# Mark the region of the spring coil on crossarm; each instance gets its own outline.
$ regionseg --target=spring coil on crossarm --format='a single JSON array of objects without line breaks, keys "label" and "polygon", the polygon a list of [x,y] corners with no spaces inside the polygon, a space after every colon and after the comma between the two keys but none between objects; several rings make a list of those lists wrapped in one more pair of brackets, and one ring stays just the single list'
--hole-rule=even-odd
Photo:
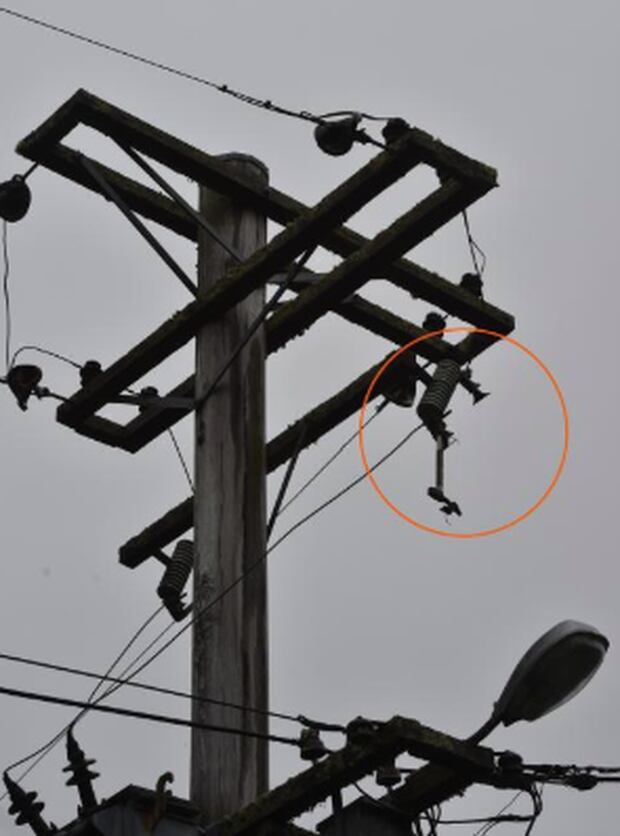
[{"label": "spring coil on crossarm", "polygon": [[186,540],[179,540],[176,545],[172,556],[166,568],[161,581],[157,589],[157,593],[175,621],[180,621],[189,613],[191,608],[183,603],[184,589],[192,570],[194,561],[194,546],[192,541]]}]

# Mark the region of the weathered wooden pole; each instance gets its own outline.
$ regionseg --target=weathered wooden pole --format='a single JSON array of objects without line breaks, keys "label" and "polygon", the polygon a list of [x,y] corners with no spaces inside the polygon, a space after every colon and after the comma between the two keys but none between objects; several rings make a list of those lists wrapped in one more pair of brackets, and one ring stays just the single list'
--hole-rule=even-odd
[{"label": "weathered wooden pole", "polygon": [[[198,612],[253,564],[265,549],[266,507],[265,472],[265,344],[261,329],[254,335],[206,403],[196,411],[194,526],[195,530],[194,613]],[[264,566],[252,571],[245,581],[194,623],[192,693],[262,709],[268,708],[267,614],[266,572]],[[190,796],[210,822],[232,813],[268,789],[268,749],[265,741],[223,733],[196,731],[192,734]],[[265,293],[260,288],[222,319],[203,328],[196,339],[196,397],[200,399],[264,305]],[[200,211],[220,235],[244,259],[266,242],[266,217],[207,188],[200,188]],[[222,246],[201,229],[198,247],[198,295],[204,294],[235,262]],[[193,718],[205,723],[216,723],[261,732],[269,730],[265,715],[194,702]],[[220,157],[238,175],[264,188],[268,181],[268,171],[260,161],[237,153]]]}]

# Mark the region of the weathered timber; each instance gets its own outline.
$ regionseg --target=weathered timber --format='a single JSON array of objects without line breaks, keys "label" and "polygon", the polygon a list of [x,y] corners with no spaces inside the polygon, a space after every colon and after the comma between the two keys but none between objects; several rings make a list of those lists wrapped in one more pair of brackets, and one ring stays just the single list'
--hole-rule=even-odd
[{"label": "weathered timber", "polygon": [[339,789],[367,775],[382,763],[406,751],[417,757],[448,765],[474,777],[488,773],[493,770],[493,754],[491,750],[467,744],[408,719],[395,717],[380,728],[364,746],[347,745],[318,764],[290,779],[238,813],[217,823],[213,830],[214,836],[254,836],[264,821],[284,822],[294,818],[331,795]]},{"label": "weathered timber", "polygon": [[[266,353],[264,328],[253,332],[243,350],[234,358],[220,386],[205,400],[201,396],[265,307],[265,288],[259,285],[216,321],[199,330],[196,337],[196,395],[195,436],[193,604],[196,615],[192,627],[192,695],[204,699],[192,702],[192,719],[202,724],[233,725],[250,732],[268,735],[268,649],[266,565],[255,567],[256,557],[266,549],[265,380]],[[231,814],[268,790],[269,743],[264,739],[197,729],[191,736],[190,798],[213,821]],[[200,188],[200,212],[222,240],[236,249],[244,260],[265,245],[267,224],[265,215],[205,187]],[[201,228],[198,249],[198,297],[205,298],[227,270],[232,256]],[[252,157],[232,154],[225,157],[225,165],[264,185],[269,177],[266,168]],[[214,597],[220,594],[227,589],[226,606],[208,607]],[[258,711],[240,712],[227,706],[226,701],[251,706]],[[246,576],[243,586],[230,587],[239,576]]]},{"label": "weathered timber", "polygon": [[[78,91],[69,101],[17,146],[19,153],[94,191],[100,191],[85,174],[79,162],[80,155],[71,149],[56,143],[81,121],[129,144],[161,162],[211,188],[218,189],[261,211],[274,221],[286,225],[310,209],[304,204],[272,188],[260,189],[227,171],[216,158],[189,145],[84,91]],[[439,276],[401,258],[396,264],[386,266],[383,275],[394,283],[472,324],[507,334],[515,327],[512,317]],[[129,178],[102,166],[105,177],[132,209],[192,240],[197,240],[196,224],[173,201]],[[463,155],[421,131],[412,129],[423,161],[459,180],[476,179],[495,185],[496,175],[494,170]],[[321,244],[345,258],[367,242],[361,235],[343,227],[329,232]]]},{"label": "weathered timber", "polygon": [[297,298],[278,309],[271,319],[267,345],[270,351],[282,347],[292,338],[303,332],[325,312],[356,290],[369,279],[382,263],[389,263],[422,241],[484,193],[490,187],[474,185],[465,189],[455,181],[448,181],[399,218],[389,227],[327,274],[319,281],[303,291]]}]

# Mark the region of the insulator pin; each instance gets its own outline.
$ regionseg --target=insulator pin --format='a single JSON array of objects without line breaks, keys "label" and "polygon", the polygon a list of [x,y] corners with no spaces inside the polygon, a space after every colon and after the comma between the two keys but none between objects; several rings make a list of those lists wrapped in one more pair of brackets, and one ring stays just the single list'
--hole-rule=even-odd
[{"label": "insulator pin", "polygon": [[435,438],[444,431],[444,422],[443,417],[449,402],[459,381],[461,374],[460,365],[454,360],[447,358],[438,363],[432,380],[421,399],[417,409],[417,414]]}]

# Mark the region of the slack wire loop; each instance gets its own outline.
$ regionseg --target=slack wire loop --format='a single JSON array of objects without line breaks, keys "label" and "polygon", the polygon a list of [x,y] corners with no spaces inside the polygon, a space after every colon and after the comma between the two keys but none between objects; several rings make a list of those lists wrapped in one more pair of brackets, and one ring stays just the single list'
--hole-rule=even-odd
[{"label": "slack wire loop", "polygon": [[195,408],[200,409],[212,395],[219,383],[251,338],[261,326],[269,313],[274,309],[285,291],[289,289],[300,271],[318,246],[315,243],[301,257],[298,261],[292,264],[284,280],[277,289],[258,315],[240,342],[232,352],[208,387],[205,393],[196,399]]},{"label": "slack wire loop", "polygon": [[10,302],[9,283],[10,265],[8,251],[8,224],[6,220],[3,220],[2,235],[2,242],[4,263],[3,284],[3,290],[5,310],[5,366],[7,375],[10,369],[10,353],[11,331],[11,315]]},{"label": "slack wire loop", "polygon": [[296,739],[214,724],[208,724],[176,717],[111,706],[92,704],[82,701],[58,697],[56,696],[0,686],[0,694],[36,701],[84,709],[161,723],[165,724],[232,734],[291,745],[298,747],[300,742]]}]

